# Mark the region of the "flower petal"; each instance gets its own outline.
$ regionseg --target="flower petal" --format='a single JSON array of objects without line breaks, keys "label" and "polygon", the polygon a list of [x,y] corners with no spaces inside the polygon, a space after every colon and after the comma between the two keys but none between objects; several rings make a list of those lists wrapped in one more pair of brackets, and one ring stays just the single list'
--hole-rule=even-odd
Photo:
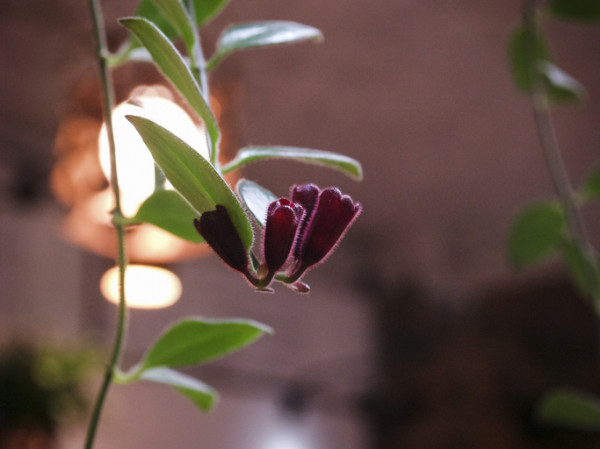
[{"label": "flower petal", "polygon": [[249,258],[242,241],[225,207],[221,205],[217,205],[216,210],[204,212],[199,219],[194,219],[194,224],[197,230],[202,236],[213,250],[232,268],[243,273],[248,273]]},{"label": "flower petal", "polygon": [[313,213],[318,200],[320,190],[319,187],[311,183],[310,184],[298,185],[293,186],[291,190],[290,195],[292,202],[299,204],[304,208],[304,214],[299,227],[297,241],[294,250],[294,257],[299,258],[306,230],[313,216]]},{"label": "flower petal", "polygon": [[287,199],[283,198],[271,203],[268,208],[264,237],[264,254],[265,262],[270,273],[274,274],[287,260],[295,240],[296,233],[303,213],[303,208],[293,203]]},{"label": "flower petal", "polygon": [[302,265],[307,266],[313,265],[325,259],[332,251],[343,236],[350,225],[361,211],[361,205],[355,202],[347,195],[342,195],[339,189],[331,187],[322,190],[320,194],[314,215],[307,230],[301,249],[301,253]]}]

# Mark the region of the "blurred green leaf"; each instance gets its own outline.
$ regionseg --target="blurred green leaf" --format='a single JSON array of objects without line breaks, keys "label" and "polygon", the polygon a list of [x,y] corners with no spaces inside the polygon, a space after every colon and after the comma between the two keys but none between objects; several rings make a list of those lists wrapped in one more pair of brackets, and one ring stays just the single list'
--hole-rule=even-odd
[{"label": "blurred green leaf", "polygon": [[[540,64],[549,61],[549,52],[545,37],[539,31],[530,29],[519,25],[513,31],[509,40],[509,60],[513,82],[518,89],[525,92],[531,91],[533,84],[533,79]],[[529,54],[529,47],[533,41],[535,48],[535,57],[533,61]]]},{"label": "blurred green leaf", "polygon": [[362,180],[362,168],[359,162],[354,159],[347,156],[331,152],[303,148],[284,146],[254,146],[252,147],[242,148],[238,153],[235,158],[222,168],[222,172],[226,173],[235,169],[245,164],[264,159],[289,159],[301,162],[324,166],[338,170],[357,180]]},{"label": "blurred green leaf", "polygon": [[191,49],[195,43],[196,37],[193,26],[188,15],[187,11],[181,1],[182,0],[152,0],[152,2],[160,12],[168,21],[171,26],[177,31],[177,35],[181,36],[187,48]]},{"label": "blurred green leaf", "polygon": [[132,221],[142,222],[151,224],[161,228],[180,238],[197,243],[203,242],[202,238],[196,230],[193,224],[193,220],[199,216],[192,206],[177,192],[172,190],[158,190],[145,200],[139,209]]},{"label": "blurred green leaf", "polygon": [[576,242],[571,240],[563,242],[562,251],[563,260],[572,278],[576,285],[583,294],[596,300],[600,300],[600,268],[596,258],[592,255],[586,254]]},{"label": "blurred green leaf", "polygon": [[218,15],[229,2],[229,0],[193,0],[196,19],[196,22],[198,26],[205,24],[211,20]]},{"label": "blurred green leaf", "polygon": [[520,211],[513,221],[509,234],[508,243],[509,261],[515,268],[521,268],[540,261],[551,254],[557,251],[565,236],[566,224],[563,211],[559,203],[555,201],[545,201],[530,205]]},{"label": "blurred green leaf", "polygon": [[[145,18],[151,22],[165,34],[170,40],[176,38],[178,34],[169,21],[156,6],[153,0],[142,0],[139,4],[138,8],[136,12],[136,16]],[[130,61],[135,61],[139,60],[137,50],[143,45],[133,34],[128,41],[123,44],[116,54],[108,59],[112,67]]]},{"label": "blurred green leaf", "polygon": [[572,389],[564,388],[560,388],[549,392],[539,401],[536,412],[537,417],[544,423],[556,425],[567,428],[590,431],[600,431],[600,398],[594,395]]},{"label": "blurred green leaf", "polygon": [[581,189],[581,193],[584,200],[600,199],[600,167],[596,167],[591,174],[587,179]]},{"label": "blurred green leaf", "polygon": [[261,227],[265,226],[268,205],[279,198],[267,189],[252,181],[245,179],[240,179],[237,184],[236,188],[246,207]]},{"label": "blurred green leaf", "polygon": [[321,41],[323,37],[320,31],[313,27],[290,21],[262,21],[260,22],[251,22],[234,24],[226,29],[220,37],[217,43],[217,48],[215,53],[210,59],[207,64],[207,71],[213,68],[227,56],[236,51],[245,49],[286,44],[310,40]]},{"label": "blurred green leaf", "polygon": [[146,19],[135,17],[131,18],[120,19],[121,23],[131,31],[142,43],[152,56],[153,59],[163,73],[179,91],[190,105],[202,119],[212,142],[213,148],[217,148],[219,137],[219,130],[216,120],[204,98],[200,88],[189,68],[168,38],[154,25]]},{"label": "blurred green leaf", "polygon": [[253,239],[252,228],[241,204],[233,192],[216,170],[209,162],[186,143],[161,126],[145,118],[130,115],[126,117],[134,125],[150,151],[155,161],[170,182],[187,201],[200,213],[215,209],[218,204],[226,208],[246,248],[250,249]]},{"label": "blurred green leaf", "polygon": [[[176,5],[168,5],[168,9],[173,12],[166,12],[164,7],[159,9],[159,4],[166,0],[142,0],[139,4],[138,8],[136,12],[136,16],[145,18],[156,25],[170,40],[182,35],[187,47],[191,49],[191,40],[189,34],[188,26],[184,23],[180,12],[175,10]],[[206,23],[216,16],[227,4],[230,0],[194,0],[194,9],[197,27]],[[143,45],[134,37],[129,40],[120,53],[128,53],[141,45]],[[194,32],[193,27],[188,18],[187,22],[190,23],[190,29]],[[187,16],[187,11],[184,6],[183,9]]]},{"label": "blurred green leaf", "polygon": [[[136,12],[136,16],[142,17],[150,21],[164,33],[168,38],[175,38],[178,34],[176,29],[174,28],[169,19],[158,6],[154,0],[142,0],[139,4],[138,8]],[[141,44],[138,40],[138,45],[142,45]]]},{"label": "blurred green leaf", "polygon": [[551,0],[549,4],[549,8],[552,13],[562,18],[586,21],[596,21],[600,20],[600,2],[597,0]]},{"label": "blurred green leaf", "polygon": [[559,104],[566,103],[572,103],[576,104],[581,102],[585,98],[586,94],[585,88],[575,79],[554,65],[548,62],[542,62],[538,67],[544,83],[549,98],[554,102]]},{"label": "blurred green leaf", "polygon": [[211,387],[197,379],[182,373],[178,371],[163,367],[159,367],[143,371],[139,377],[139,380],[150,381],[168,385],[172,387],[177,391],[192,401],[197,407],[203,411],[211,411],[217,400],[217,392]]},{"label": "blurred green leaf", "polygon": [[[539,76],[549,99],[557,104],[572,103],[579,103],[584,99],[586,94],[585,89],[578,81],[550,62],[550,54],[546,40],[541,31],[519,25],[514,30],[509,41],[509,56],[512,78],[516,87],[523,92],[531,92],[534,81],[534,76]],[[530,56],[530,47],[533,43],[535,47],[534,58]]]},{"label": "blurred green leaf", "polygon": [[251,320],[218,320],[196,319],[184,319],[174,325],[162,334],[148,351],[134,372],[141,373],[151,368],[189,366],[203,363],[218,358],[235,351],[253,342],[266,333],[271,333],[271,328]]}]

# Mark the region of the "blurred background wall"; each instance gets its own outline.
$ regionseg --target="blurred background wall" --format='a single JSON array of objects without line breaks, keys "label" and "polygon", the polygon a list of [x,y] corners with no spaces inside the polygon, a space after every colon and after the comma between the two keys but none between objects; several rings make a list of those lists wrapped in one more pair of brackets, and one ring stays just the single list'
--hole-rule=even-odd
[{"label": "blurred background wall", "polygon": [[[346,153],[362,162],[366,178],[360,184],[325,169],[280,162],[254,164],[243,173],[283,196],[291,184],[311,181],[321,185],[336,185],[363,204],[364,211],[338,250],[324,266],[306,276],[314,291],[305,298],[279,288],[276,295],[255,294],[211,254],[172,265],[185,286],[182,299],[170,310],[132,312],[125,363],[132,363],[167,324],[182,315],[249,317],[270,324],[277,332],[237,354],[193,372],[220,391],[223,401],[208,417],[168,391],[148,384],[113,388],[97,448],[238,447],[253,449],[557,447],[593,443],[595,436],[542,428],[530,419],[534,400],[549,386],[568,384],[598,391],[597,334],[592,312],[575,294],[558,262],[518,274],[508,269],[505,253],[506,232],[516,211],[531,200],[552,196],[527,99],[514,92],[506,65],[506,40],[519,15],[520,2],[395,0],[375,2],[352,0],[346,2],[234,0],[205,31],[204,44],[208,55],[223,26],[234,21],[285,19],[317,26],[325,34],[324,44],[276,48],[235,55],[216,70],[211,81],[222,89],[236,110],[230,131],[232,151],[245,144],[285,144]],[[66,211],[49,190],[57,129],[76,101],[96,105],[92,32],[84,1],[4,0],[0,7],[0,339],[7,343],[17,336],[59,344],[81,341],[103,348],[112,336],[115,309],[100,297],[97,280],[113,262],[65,242],[63,224]],[[554,60],[588,88],[588,102],[577,108],[558,108],[554,114],[568,169],[576,186],[581,183],[598,158],[600,106],[600,27],[548,21]],[[109,39],[115,47],[126,35],[114,19],[135,13],[135,1],[104,1]],[[60,448],[79,448],[83,429],[75,425],[60,433]],[[598,213],[590,210],[587,217],[596,243]]]}]

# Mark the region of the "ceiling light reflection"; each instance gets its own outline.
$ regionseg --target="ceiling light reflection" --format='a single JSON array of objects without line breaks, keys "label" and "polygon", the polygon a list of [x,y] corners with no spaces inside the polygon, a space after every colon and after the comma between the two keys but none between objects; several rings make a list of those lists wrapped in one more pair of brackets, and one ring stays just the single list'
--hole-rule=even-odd
[{"label": "ceiling light reflection", "polygon": [[[167,307],[175,303],[181,295],[182,289],[181,281],[176,274],[164,268],[148,265],[137,265],[131,264],[127,266],[125,277],[125,296],[128,307],[144,309],[154,309]],[[118,267],[115,266],[106,271],[100,281],[100,289],[104,297],[109,301],[115,304],[119,303],[119,289],[118,282],[119,274]]]}]

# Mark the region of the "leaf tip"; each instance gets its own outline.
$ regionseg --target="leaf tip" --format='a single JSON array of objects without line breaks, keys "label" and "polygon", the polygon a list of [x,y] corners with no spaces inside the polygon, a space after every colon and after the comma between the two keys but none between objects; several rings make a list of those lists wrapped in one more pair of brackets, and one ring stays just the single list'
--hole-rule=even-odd
[{"label": "leaf tip", "polygon": [[272,327],[262,323],[255,321],[251,321],[252,326],[254,327],[263,334],[265,334],[274,335],[275,333],[274,329]]}]

